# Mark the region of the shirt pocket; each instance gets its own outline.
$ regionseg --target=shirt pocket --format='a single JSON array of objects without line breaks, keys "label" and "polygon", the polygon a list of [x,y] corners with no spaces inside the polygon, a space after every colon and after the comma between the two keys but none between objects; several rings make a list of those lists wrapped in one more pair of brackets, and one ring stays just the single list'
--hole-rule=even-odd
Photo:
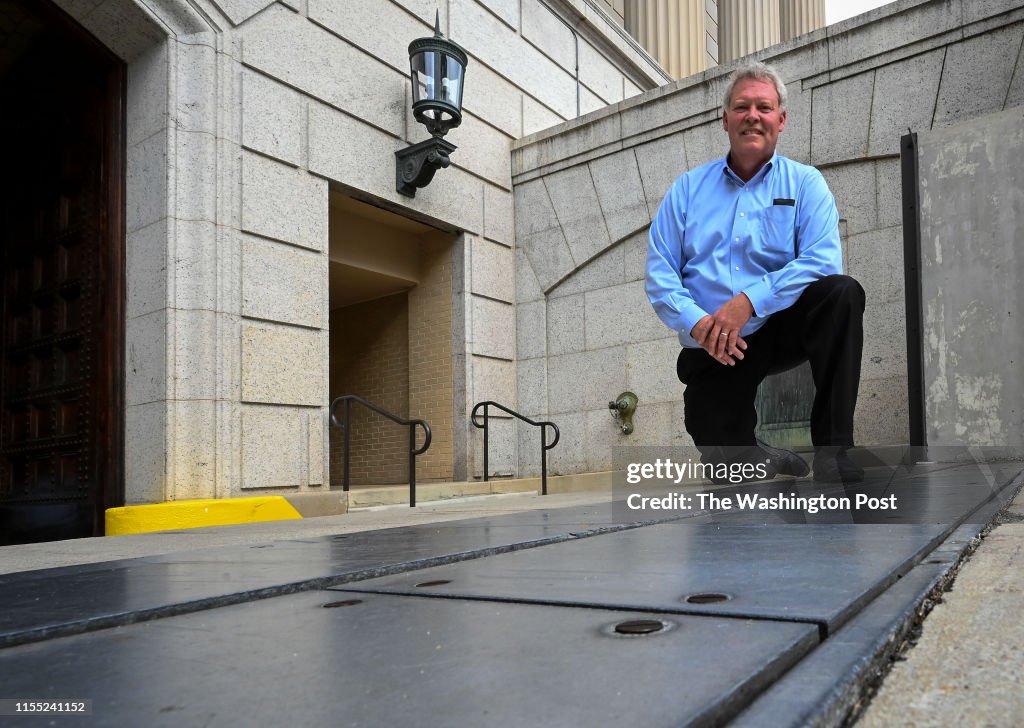
[{"label": "shirt pocket", "polygon": [[773,253],[782,253],[790,257],[795,257],[795,227],[796,215],[795,206],[789,205],[771,205],[765,209],[762,219],[761,244],[766,251]]}]

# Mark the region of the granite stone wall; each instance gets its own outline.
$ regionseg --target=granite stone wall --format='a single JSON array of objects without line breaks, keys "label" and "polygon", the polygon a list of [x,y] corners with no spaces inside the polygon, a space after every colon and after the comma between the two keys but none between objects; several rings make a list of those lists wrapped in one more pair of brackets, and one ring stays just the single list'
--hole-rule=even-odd
[{"label": "granite stone wall", "polygon": [[[675,337],[656,317],[642,292],[647,228],[671,182],[682,172],[726,153],[728,143],[719,118],[728,65],[637,96],[585,117],[517,141],[513,151],[516,229],[517,373],[520,406],[531,416],[549,417],[561,426],[564,440],[552,454],[555,473],[607,470],[613,444],[658,445],[686,442],[682,424],[682,386],[674,379]],[[777,67],[789,89],[789,118],[778,151],[796,160],[819,167],[836,196],[847,271],[863,283],[868,295],[861,393],[856,416],[856,438],[860,444],[895,444],[908,442],[908,428],[899,142],[905,132],[936,129],[1024,103],[1024,64],[1019,63],[1024,32],[1024,7],[1014,1],[904,0],[758,53],[755,57]],[[607,402],[628,388],[640,398],[633,436],[620,435],[608,413]],[[523,443],[520,448],[520,475],[537,472],[537,459]]]}]

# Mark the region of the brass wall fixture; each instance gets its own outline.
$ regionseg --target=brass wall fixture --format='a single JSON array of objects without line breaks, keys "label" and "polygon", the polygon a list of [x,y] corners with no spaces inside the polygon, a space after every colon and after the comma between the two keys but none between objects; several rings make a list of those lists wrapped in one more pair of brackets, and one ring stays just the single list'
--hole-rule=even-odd
[{"label": "brass wall fixture", "polygon": [[637,407],[638,401],[638,396],[628,390],[618,396],[616,400],[609,402],[609,409],[613,418],[619,420],[621,431],[627,435],[632,434],[634,428],[632,419]]}]

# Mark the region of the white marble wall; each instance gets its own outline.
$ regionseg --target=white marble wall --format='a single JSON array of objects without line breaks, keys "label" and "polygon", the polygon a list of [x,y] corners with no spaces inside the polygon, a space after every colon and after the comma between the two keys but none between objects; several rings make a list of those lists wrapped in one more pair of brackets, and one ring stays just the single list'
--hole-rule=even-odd
[{"label": "white marble wall", "polygon": [[[682,389],[673,372],[677,344],[647,304],[642,285],[647,226],[673,179],[684,171],[726,153],[727,140],[720,123],[720,106],[727,66],[646,93],[574,122],[519,140],[513,149],[513,182],[515,186],[518,348],[517,373],[520,405],[532,416],[549,417],[561,426],[564,440],[552,454],[553,473],[608,470],[613,445],[677,444],[685,440],[682,421]],[[978,3],[956,0],[901,0],[866,15],[767,49],[755,56],[779,68],[790,93],[788,126],[780,141],[780,153],[820,167],[838,201],[848,272],[863,282],[868,298],[861,393],[856,418],[856,439],[863,444],[905,444],[908,433],[899,139],[909,129],[924,131],[1024,103],[1024,64],[1019,63],[1024,32],[1024,8],[1009,0]],[[624,437],[616,431],[607,410],[607,401],[628,388],[640,396],[635,435]],[[523,445],[520,466],[524,474],[538,472],[537,456]]]},{"label": "white marble wall", "polygon": [[[515,403],[514,229],[510,147],[514,139],[639,93],[668,79],[624,38],[622,30],[582,0],[370,0],[358,3],[323,0],[60,0],[63,7],[128,63],[126,496],[129,503],[316,489],[327,486],[328,234],[330,194],[349,194],[462,235],[454,253],[462,266],[453,278],[460,408],[487,397]],[[469,52],[463,125],[448,136],[458,147],[451,166],[411,200],[395,192],[394,151],[428,136],[411,115],[407,47],[411,39],[431,35],[437,7],[444,31]],[[465,424],[456,472],[470,474],[479,455]],[[505,471],[515,464],[514,432],[507,427],[504,436]]]}]

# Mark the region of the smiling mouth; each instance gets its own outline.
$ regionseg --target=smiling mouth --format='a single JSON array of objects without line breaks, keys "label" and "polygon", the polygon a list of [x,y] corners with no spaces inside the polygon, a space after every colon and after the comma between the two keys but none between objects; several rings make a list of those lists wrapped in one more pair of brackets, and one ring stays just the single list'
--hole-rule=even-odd
[{"label": "smiling mouth", "polygon": [[756,129],[748,129],[743,131],[741,135],[754,135],[763,136],[763,131]]}]

